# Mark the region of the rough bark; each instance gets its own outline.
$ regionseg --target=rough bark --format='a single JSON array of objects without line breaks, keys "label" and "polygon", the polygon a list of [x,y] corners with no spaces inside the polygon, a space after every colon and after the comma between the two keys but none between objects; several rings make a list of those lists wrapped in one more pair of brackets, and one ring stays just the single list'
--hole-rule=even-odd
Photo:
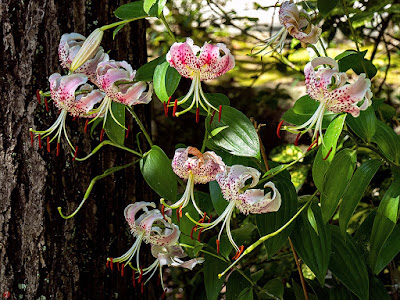
[{"label": "rough bark", "polygon": [[[149,199],[151,195],[137,168],[130,168],[102,180],[95,186],[89,199],[77,216],[64,221],[57,212],[57,207],[61,205],[64,213],[71,213],[79,203],[91,179],[110,167],[125,164],[133,159],[132,155],[113,149],[105,149],[86,162],[72,162],[65,140],[58,158],[54,146],[49,154],[45,148],[38,149],[38,142],[31,146],[29,132],[30,127],[44,130],[54,122],[58,111],[50,104],[50,111],[46,112],[44,106],[38,104],[35,94],[36,89],[48,90],[48,76],[55,72],[61,72],[58,60],[57,49],[60,36],[67,32],[78,32],[87,35],[98,26],[114,21],[113,11],[121,2],[108,0],[90,1],[79,0],[67,1],[45,0],[3,0],[0,5],[2,31],[0,48],[2,69],[0,84],[0,255],[0,293],[9,292],[12,299],[123,299],[138,298],[141,292],[133,289],[131,284],[132,272],[122,278],[114,268],[114,274],[105,268],[106,256],[119,256],[129,248],[131,241],[123,216],[123,208],[131,201]],[[124,28],[113,42],[111,31],[106,33],[102,46],[106,49],[113,49],[110,53],[111,58],[128,60],[135,69],[146,61],[145,38],[145,23],[137,22]],[[84,120],[79,123],[67,120],[73,142],[79,146],[81,157],[97,144],[83,134]],[[155,299],[159,290],[150,283],[141,298]],[[137,112],[149,124],[148,107],[137,107]],[[133,146],[134,135],[130,134],[127,143]],[[93,134],[98,140],[99,133],[96,129]],[[149,258],[144,256],[143,261],[147,263]],[[131,122],[131,128],[137,129]]]}]

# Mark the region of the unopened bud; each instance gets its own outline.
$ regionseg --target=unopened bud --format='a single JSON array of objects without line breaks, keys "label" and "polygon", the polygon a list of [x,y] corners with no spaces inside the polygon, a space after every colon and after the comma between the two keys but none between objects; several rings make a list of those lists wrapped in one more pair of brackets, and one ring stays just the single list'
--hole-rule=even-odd
[{"label": "unopened bud", "polygon": [[94,56],[97,51],[102,39],[104,32],[104,31],[99,28],[97,28],[97,29],[93,31],[85,41],[75,57],[71,65],[70,70],[74,71]]}]

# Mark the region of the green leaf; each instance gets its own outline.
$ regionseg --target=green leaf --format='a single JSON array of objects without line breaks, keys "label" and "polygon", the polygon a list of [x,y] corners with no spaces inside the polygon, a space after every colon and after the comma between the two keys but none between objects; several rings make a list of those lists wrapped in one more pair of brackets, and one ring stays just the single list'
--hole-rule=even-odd
[{"label": "green leaf", "polygon": [[164,62],[163,64],[157,65],[155,69],[153,78],[154,88],[156,94],[161,102],[167,102],[170,96],[174,93],[180,82],[181,76],[175,68],[170,67],[169,62]]},{"label": "green leaf", "polygon": [[372,210],[368,215],[362,223],[358,229],[354,236],[354,238],[359,247],[363,253],[365,258],[367,258],[370,248],[370,244],[369,240],[371,235],[371,232],[375,216],[376,216],[376,210]]},{"label": "green leaf", "polygon": [[336,286],[333,288],[329,290],[329,300],[351,300],[355,299],[352,293],[348,291],[348,289],[341,285],[340,286]]},{"label": "green leaf", "polygon": [[[297,211],[297,196],[295,188],[290,180],[281,179],[275,182],[276,187],[280,193],[282,198],[282,203],[280,209],[276,212],[271,212],[263,214],[256,214],[256,223],[260,236],[264,236],[277,230],[289,221]],[[267,258],[271,259],[287,240],[288,237],[292,231],[294,226],[294,222],[287,227],[287,228],[277,235],[264,242],[267,251]]]},{"label": "green leaf", "polygon": [[377,213],[373,225],[370,240],[370,250],[368,262],[372,269],[375,274],[379,271],[379,267],[377,264],[377,260],[380,255],[381,250],[385,242],[393,230],[397,222],[398,217],[398,213],[400,193],[400,180],[397,180],[389,187],[384,196],[378,208]]},{"label": "green leaf", "polygon": [[329,270],[350,290],[362,300],[368,300],[369,290],[369,278],[366,264],[358,247],[350,235],[346,234],[344,238],[341,234],[338,226],[329,225],[332,239],[332,252],[329,265]]},{"label": "green leaf", "polygon": [[161,148],[155,145],[154,145],[149,152],[148,151],[140,161],[140,168],[143,176],[148,185],[161,197],[174,203],[176,199],[177,189],[177,180],[175,175],[172,169],[170,160]]},{"label": "green leaf", "polygon": [[284,287],[281,280],[278,278],[274,278],[276,279],[269,280],[264,286],[261,291],[262,293],[266,293],[267,295],[273,299],[278,299],[283,300],[284,288]]},{"label": "green leaf", "polygon": [[307,212],[307,217],[310,224],[315,231],[317,235],[319,235],[318,230],[317,222],[316,221],[315,216],[312,210],[312,206],[308,207]]},{"label": "green leaf", "polygon": [[157,1],[158,0],[144,0],[143,9],[148,15],[150,9]]},{"label": "green leaf", "polygon": [[298,99],[295,103],[293,107],[293,111],[297,114],[302,115],[313,115],[318,108],[318,107],[320,103],[311,98],[309,95],[305,95]]},{"label": "green leaf", "polygon": [[[305,300],[304,293],[302,287],[298,284],[292,279],[292,284],[294,293],[297,300]],[[308,291],[309,300],[318,300],[318,297],[317,297],[309,292]]]},{"label": "green leaf", "polygon": [[369,142],[370,142],[372,137],[375,135],[377,124],[377,119],[374,111],[372,107],[368,107],[368,109],[360,112],[360,115],[356,118],[349,114],[346,120],[346,123],[351,129],[355,133],[361,138]]},{"label": "green leaf", "polygon": [[324,179],[323,186],[323,190],[321,193],[321,207],[324,223],[328,222],[333,215],[342,196],[353,174],[356,164],[356,151],[348,149],[345,149],[337,153],[327,171]]},{"label": "green leaf", "polygon": [[[205,93],[208,102],[218,110],[220,105],[228,106],[230,105],[230,101],[228,97],[224,94],[220,93]],[[188,108],[192,103],[193,99],[193,95],[189,97],[189,98],[186,102],[180,105],[181,108],[184,109]],[[200,104],[199,109],[199,114],[204,116],[208,116],[210,113],[202,108]],[[194,106],[189,112],[196,114],[197,110],[196,106]],[[186,96],[183,96],[178,98],[178,102],[179,101],[185,97]],[[216,117],[217,120],[218,118],[218,112]]]},{"label": "green leaf", "polygon": [[[226,284],[226,299],[252,299],[253,297],[252,292],[247,294],[248,290],[252,289],[251,288],[251,285],[242,275],[237,272],[234,272],[229,276],[228,281]],[[246,289],[247,290],[246,294],[251,298],[243,298],[242,291],[243,293]]]},{"label": "green leaf", "polygon": [[372,138],[372,141],[378,145],[378,147],[384,156],[398,165],[400,160],[400,137],[394,132],[392,128],[386,125],[382,122],[378,120],[375,134]]},{"label": "green leaf", "polygon": [[367,52],[367,50],[360,52],[358,52],[354,50],[347,50],[335,57],[335,60],[337,60],[339,65],[339,71],[341,72],[345,72],[350,69],[356,66],[361,64]]},{"label": "green leaf", "polygon": [[111,114],[111,112],[108,112],[106,122],[104,128],[106,133],[110,140],[119,145],[124,145],[125,135],[125,128],[120,126],[125,126],[125,106],[122,104],[116,102],[112,102],[111,107],[112,114],[115,118],[121,125],[117,124]]},{"label": "green leaf", "polygon": [[[327,129],[325,134],[323,138],[322,151],[322,156],[330,163],[333,159],[335,155],[338,140],[343,128],[344,123],[346,118],[346,114],[341,114],[343,115],[340,115],[331,122]],[[330,151],[330,153],[328,157],[327,156]]]},{"label": "green leaf", "polygon": [[[293,108],[287,110],[283,116],[282,119],[289,123],[296,125],[300,125],[306,122],[312,117],[314,112],[309,114],[299,114],[295,112]],[[326,112],[323,119],[322,124],[322,129],[324,129],[328,127],[330,123],[337,115],[329,112]],[[311,108],[311,105],[310,105],[307,109]],[[303,111],[304,113],[305,111],[305,107]],[[311,99],[312,101],[315,102],[315,101]]]},{"label": "green leaf", "polygon": [[360,64],[355,66],[352,68],[357,75],[359,75],[362,73],[367,73],[367,75],[366,76],[371,79],[372,78],[376,75],[377,71],[377,69],[371,61],[364,58]]},{"label": "green leaf", "polygon": [[221,215],[227,206],[229,202],[225,200],[222,195],[220,187],[217,181],[213,181],[209,183],[209,185],[210,195],[213,206],[216,211],[218,215]]},{"label": "green leaf", "polygon": [[121,6],[114,11],[115,16],[120,19],[125,20],[135,20],[142,19],[148,17],[157,17],[158,15],[158,8],[157,6],[153,6],[153,8],[147,13],[146,13],[143,8],[144,2],[143,0],[141,1],[137,1],[125,4]]},{"label": "green leaf", "polygon": [[377,259],[375,270],[375,274],[379,274],[394,258],[400,251],[400,224],[396,225],[386,241],[383,246],[381,250]]},{"label": "green leaf", "polygon": [[152,81],[153,79],[154,72],[157,66],[167,61],[165,59],[166,55],[165,54],[149,62],[142,66],[136,71],[135,78],[136,81]]},{"label": "green leaf", "polygon": [[318,0],[317,4],[319,12],[325,16],[331,12],[336,6],[339,1],[340,0]]},{"label": "green leaf", "polygon": [[371,300],[375,299],[384,300],[389,300],[391,299],[383,284],[379,279],[374,276],[370,276],[370,298]]},{"label": "green leaf", "polygon": [[291,238],[294,246],[299,255],[304,262],[312,271],[316,276],[321,285],[324,286],[326,271],[327,273],[331,250],[331,234],[327,227],[323,221],[320,207],[315,204],[311,205],[315,218],[319,235],[317,235],[314,229],[310,224],[304,211],[296,220],[296,225],[291,235]]},{"label": "green leaf", "polygon": [[204,277],[204,281],[207,298],[209,300],[217,300],[221,290],[223,284],[226,276],[221,277],[221,279],[218,279],[218,274],[223,272],[229,265],[223,261],[212,256],[205,254],[205,262],[203,263]]},{"label": "green leaf", "polygon": [[328,160],[322,160],[325,158],[322,153],[322,147],[320,147],[315,157],[312,169],[312,175],[314,183],[318,190],[321,192],[323,191],[323,184],[325,176],[330,164]]},{"label": "green leaf", "polygon": [[241,112],[235,108],[223,105],[222,108],[221,122],[218,122],[218,118],[214,118],[210,125],[210,117],[206,117],[206,128],[209,133],[220,127],[229,126],[227,128],[211,139],[216,145],[226,150],[234,155],[260,158],[260,146],[258,136],[253,125],[247,117]]},{"label": "green leaf", "polygon": [[114,29],[113,34],[113,39],[114,41],[115,37],[117,34],[126,24],[122,24],[118,26]]},{"label": "green leaf", "polygon": [[347,189],[344,194],[342,200],[340,207],[339,216],[339,223],[341,230],[343,234],[346,232],[348,223],[371,180],[381,165],[381,162],[377,160],[368,160],[361,165],[356,171],[349,184]]}]

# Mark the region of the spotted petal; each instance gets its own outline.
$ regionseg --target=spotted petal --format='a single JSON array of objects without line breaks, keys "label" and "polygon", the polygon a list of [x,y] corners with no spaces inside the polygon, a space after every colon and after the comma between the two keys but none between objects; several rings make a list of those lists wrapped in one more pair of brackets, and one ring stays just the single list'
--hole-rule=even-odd
[{"label": "spotted petal", "polygon": [[[125,208],[124,213],[125,218],[129,225],[132,231],[135,232],[137,231],[140,223],[143,219],[148,213],[149,211],[147,207],[155,208],[156,207],[155,203],[149,202],[140,201],[129,205]],[[142,215],[138,218],[136,218],[136,214],[141,210],[143,210],[143,211]]]},{"label": "spotted petal", "polygon": [[83,43],[86,38],[82,35],[77,33],[67,33],[62,35],[58,49],[59,58],[61,62],[61,66],[69,69],[71,63],[73,59],[71,60],[71,54],[73,53],[76,55],[78,52]]},{"label": "spotted petal", "polygon": [[161,266],[168,265],[168,266],[181,267],[186,268],[191,270],[198,264],[204,262],[204,258],[200,257],[201,258],[195,258],[188,261],[183,261],[179,258],[183,258],[187,256],[184,252],[181,246],[176,245],[170,246],[162,246],[152,245],[151,250],[152,255],[157,258]]},{"label": "spotted petal", "polygon": [[170,224],[165,220],[163,215],[157,210],[151,210],[141,221],[139,226],[145,233],[144,240],[148,243],[156,245],[163,246],[174,245],[178,240],[180,235],[180,231],[178,226],[174,224]]},{"label": "spotted petal", "polygon": [[264,190],[258,189],[249,189],[243,194],[239,195],[239,200],[236,205],[236,206],[242,213],[246,215],[250,213],[255,214],[260,214],[270,212],[274,212],[280,209],[281,203],[281,195],[272,182],[269,182],[264,185],[264,187],[269,187],[273,190],[273,195],[271,198],[271,191],[264,195]]}]

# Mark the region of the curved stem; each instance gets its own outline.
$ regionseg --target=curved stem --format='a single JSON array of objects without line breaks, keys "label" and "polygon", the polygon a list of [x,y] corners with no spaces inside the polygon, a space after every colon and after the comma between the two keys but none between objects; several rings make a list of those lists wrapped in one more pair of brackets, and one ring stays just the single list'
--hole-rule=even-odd
[{"label": "curved stem", "polygon": [[321,38],[320,36],[319,38],[319,42],[324,52],[324,54],[327,58],[328,56],[327,51],[325,47]]},{"label": "curved stem", "polygon": [[[92,152],[85,157],[83,158],[75,158],[76,161],[83,161],[91,157],[92,156],[97,152],[104,146],[106,145],[110,145],[116,147],[134,154],[140,157],[142,157],[142,154],[129,148],[116,144],[113,142],[109,140],[106,140],[102,142],[97,146],[95,148]],[[74,156],[74,153],[71,153],[72,156]]]},{"label": "curved stem", "polygon": [[136,114],[132,108],[132,107],[127,106],[127,110],[131,113],[132,117],[133,117],[143,133],[144,134],[146,139],[151,147],[153,146],[153,142],[152,141],[143,124]]},{"label": "curved stem", "polygon": [[160,19],[163,23],[167,30],[169,34],[174,40],[175,42],[179,42],[178,41],[176,38],[176,37],[170,28],[168,23],[167,22],[163,13],[162,14],[161,12]]}]

